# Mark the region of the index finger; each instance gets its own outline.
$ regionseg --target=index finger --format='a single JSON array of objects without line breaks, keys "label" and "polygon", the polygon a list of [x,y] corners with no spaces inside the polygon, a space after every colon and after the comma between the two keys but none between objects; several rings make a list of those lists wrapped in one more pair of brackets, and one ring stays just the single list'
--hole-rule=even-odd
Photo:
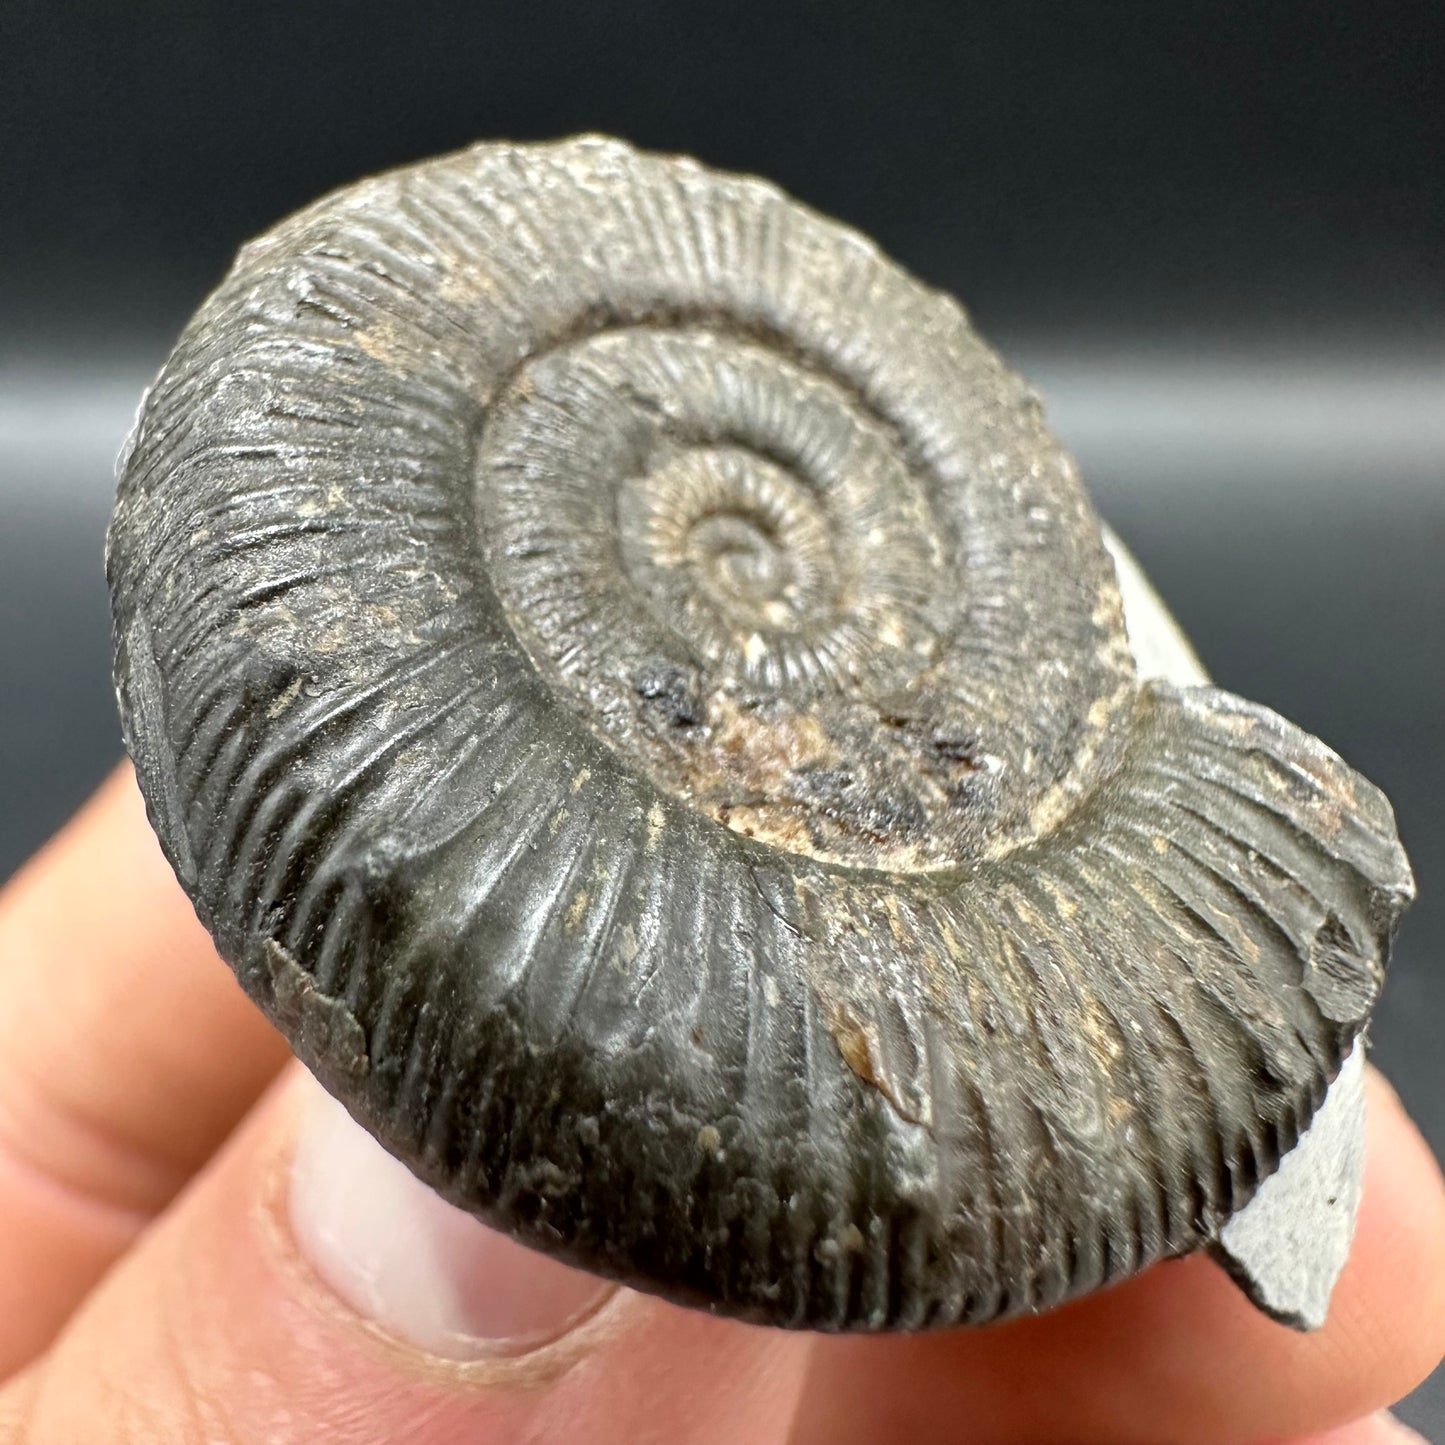
[{"label": "index finger", "polygon": [[127,765],[117,770],[69,825],[0,892],[0,1380],[43,1348],[82,1297],[226,1136],[287,1056],[285,1046],[244,995],[218,957],[159,851]]}]

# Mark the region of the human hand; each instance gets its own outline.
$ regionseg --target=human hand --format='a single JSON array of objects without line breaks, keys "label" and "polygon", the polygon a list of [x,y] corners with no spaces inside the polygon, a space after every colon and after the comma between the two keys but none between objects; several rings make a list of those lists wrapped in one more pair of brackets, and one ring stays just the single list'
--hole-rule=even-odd
[{"label": "human hand", "polygon": [[1386,1084],[1370,1079],[1365,1193],[1355,1246],[1322,1331],[1300,1336],[1264,1319],[1208,1259],[1192,1256],[1049,1315],[983,1330],[910,1337],[832,1339],[739,1326],[604,1284],[523,1250],[445,1205],[370,1141],[305,1075],[222,966],[161,858],[127,769],[116,774],[69,827],[0,896],[0,1381],[0,1445],[391,1445],[490,1445],[494,1442],[849,1445],[853,1442],[1112,1442],[1297,1442],[1378,1445],[1413,1437],[1372,1412],[1409,1390],[1445,1353],[1445,1190],[1437,1166]]}]

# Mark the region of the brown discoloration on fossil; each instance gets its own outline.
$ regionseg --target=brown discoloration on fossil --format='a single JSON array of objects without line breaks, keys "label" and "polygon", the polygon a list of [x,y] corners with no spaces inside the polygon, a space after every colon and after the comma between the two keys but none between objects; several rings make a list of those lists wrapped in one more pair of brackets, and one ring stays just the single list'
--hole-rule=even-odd
[{"label": "brown discoloration on fossil", "polygon": [[882,1047],[876,1028],[866,1025],[851,1015],[845,1005],[833,1004],[826,1013],[828,1027],[842,1058],[856,1078],[880,1095],[900,1121],[909,1125],[925,1125],[926,1121],[916,1107],[910,1104],[884,1065]]},{"label": "brown discoloration on fossil", "polygon": [[835,1006],[828,1014],[829,1029],[846,1064],[860,1080],[873,1087],[879,1087],[879,1078],[874,1063],[874,1048],[868,1034],[857,1021],[851,1018],[841,1006]]}]

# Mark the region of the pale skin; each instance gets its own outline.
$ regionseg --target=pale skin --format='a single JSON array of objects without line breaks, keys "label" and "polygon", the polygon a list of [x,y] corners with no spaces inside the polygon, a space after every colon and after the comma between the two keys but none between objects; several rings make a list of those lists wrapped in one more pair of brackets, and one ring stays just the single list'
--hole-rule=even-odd
[{"label": "pale skin", "polygon": [[122,769],[0,896],[0,1380],[0,1445],[213,1445],[487,1444],[518,1441],[642,1442],[960,1442],[964,1445],[1282,1441],[1374,1445],[1407,1437],[1377,1412],[1413,1387],[1445,1354],[1445,1185],[1430,1153],[1383,1079],[1370,1078],[1365,1192],[1355,1246],[1322,1331],[1300,1336],[1259,1316],[1210,1261],[1191,1257],[1044,1317],[986,1330],[915,1337],[830,1339],[755,1329],[684,1311],[623,1289],[604,1295],[571,1326],[527,1348],[457,1363],[385,1334],[334,1293],[299,1249],[285,1203],[306,1080],[215,954],[152,840],[128,769]]}]

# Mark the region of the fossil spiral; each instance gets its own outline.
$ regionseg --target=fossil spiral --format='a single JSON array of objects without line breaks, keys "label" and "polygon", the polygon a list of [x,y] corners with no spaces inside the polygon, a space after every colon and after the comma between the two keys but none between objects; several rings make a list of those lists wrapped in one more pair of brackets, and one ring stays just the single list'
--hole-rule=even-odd
[{"label": "fossil spiral", "polygon": [[311,1068],[392,1151],[452,1200],[571,1261],[725,1313],[783,1324],[870,1329],[981,1321],[1050,1305],[1211,1241],[1297,1140],[1369,1016],[1411,880],[1387,801],[1324,746],[1269,711],[1217,690],[1138,682],[1099,522],[1030,391],[979,341],[957,303],[913,280],[862,238],[754,181],[587,138],[548,145],[484,145],[336,192],[249,245],[188,327],[147,398],[124,464],[108,550],[124,733],[165,851],[223,955]]}]

